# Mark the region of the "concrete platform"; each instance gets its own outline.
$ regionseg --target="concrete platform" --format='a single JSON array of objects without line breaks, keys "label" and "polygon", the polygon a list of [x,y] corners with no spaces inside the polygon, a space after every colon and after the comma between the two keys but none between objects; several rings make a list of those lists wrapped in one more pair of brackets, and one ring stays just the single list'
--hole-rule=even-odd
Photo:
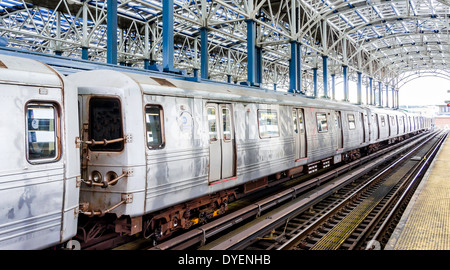
[{"label": "concrete platform", "polygon": [[424,177],[391,237],[388,243],[385,247],[385,250],[450,250],[450,139],[448,136],[445,141]]}]

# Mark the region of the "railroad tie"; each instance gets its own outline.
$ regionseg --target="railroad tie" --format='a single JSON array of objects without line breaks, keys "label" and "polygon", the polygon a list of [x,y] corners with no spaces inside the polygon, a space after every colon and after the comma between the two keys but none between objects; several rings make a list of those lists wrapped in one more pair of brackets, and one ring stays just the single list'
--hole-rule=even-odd
[{"label": "railroad tie", "polygon": [[396,173],[378,187],[369,197],[356,207],[318,241],[310,250],[337,250],[345,241],[350,235],[371,212],[389,192],[396,184],[400,181],[401,177],[395,177]]}]

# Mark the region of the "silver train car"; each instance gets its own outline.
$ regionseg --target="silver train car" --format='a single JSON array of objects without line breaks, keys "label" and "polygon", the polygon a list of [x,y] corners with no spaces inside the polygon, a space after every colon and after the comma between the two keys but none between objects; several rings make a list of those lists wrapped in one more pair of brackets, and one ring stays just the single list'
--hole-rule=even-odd
[{"label": "silver train car", "polygon": [[0,117],[0,148],[3,152],[0,156],[0,249],[42,249],[62,243],[72,238],[77,231],[80,183],[80,152],[75,143],[78,136],[77,91],[76,87],[47,65],[29,59],[0,55],[0,106],[2,113]]},{"label": "silver train car", "polygon": [[170,78],[111,71],[97,70],[76,73],[68,77],[78,86],[80,115],[82,185],[80,193],[80,211],[89,217],[100,216],[114,216],[115,232],[135,234],[142,231],[144,236],[159,239],[166,237],[179,228],[187,228],[226,211],[228,202],[237,197],[236,190],[246,193],[259,189],[283,177],[313,172],[332,165],[356,159],[362,155],[375,151],[384,144],[389,144],[430,128],[430,119],[397,111],[366,106],[359,106],[320,99],[312,99],[287,93],[271,92],[226,84],[193,82]]}]

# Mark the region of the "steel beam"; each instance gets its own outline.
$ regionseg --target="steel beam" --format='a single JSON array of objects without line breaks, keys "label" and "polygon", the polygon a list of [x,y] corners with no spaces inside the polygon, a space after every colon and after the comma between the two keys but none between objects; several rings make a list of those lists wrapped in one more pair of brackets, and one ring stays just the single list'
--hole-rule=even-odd
[{"label": "steel beam", "polygon": [[369,78],[369,85],[370,99],[370,103],[368,104],[373,105],[373,78]]},{"label": "steel beam", "polygon": [[299,85],[298,78],[298,63],[297,58],[298,60],[298,54],[297,43],[296,41],[292,41],[290,42],[291,52],[291,57],[289,61],[289,89],[288,91],[292,93],[296,93],[298,89],[298,83]]},{"label": "steel beam", "polygon": [[395,109],[396,108],[395,103],[395,92],[394,87],[391,88],[392,94],[392,108]]},{"label": "steel beam", "polygon": [[174,69],[174,0],[162,0],[163,6],[162,15],[163,23],[162,38],[163,38],[162,42],[163,64],[163,71],[170,72],[176,72],[179,70]]},{"label": "steel beam", "polygon": [[385,107],[389,107],[389,100],[388,96],[389,92],[389,87],[386,83],[386,99],[385,103],[386,101]]},{"label": "steel beam", "polygon": [[204,79],[208,79],[209,73],[208,75],[209,69],[208,71],[209,61],[208,42],[208,30],[205,26],[200,29],[201,43],[201,78]]},{"label": "steel beam", "polygon": [[382,107],[382,83],[380,80],[378,83],[378,106]]},{"label": "steel beam", "polygon": [[327,69],[328,69],[327,64],[328,57],[326,55],[322,55],[323,65],[323,92],[324,90],[323,98],[329,99],[328,98],[328,88],[327,90],[328,83],[327,78],[328,80]]},{"label": "steel beam", "polygon": [[335,100],[336,100],[335,93],[335,74],[331,74],[331,81],[332,99]]},{"label": "steel beam", "polygon": [[318,68],[316,67],[314,68],[313,69],[313,80],[314,94],[314,98],[317,98],[318,96],[317,78],[317,72]]},{"label": "steel beam", "polygon": [[360,105],[362,104],[362,74],[361,72],[357,72],[358,81],[357,84],[357,104]]},{"label": "steel beam", "polygon": [[255,85],[256,81],[257,63],[256,57],[257,59],[256,50],[256,23],[254,20],[250,19],[246,20],[247,24],[247,80],[250,85]]},{"label": "steel beam", "polygon": [[258,47],[256,47],[256,85],[260,85],[258,86],[261,87],[263,82],[263,52],[262,48]]},{"label": "steel beam", "polygon": [[117,1],[115,0],[108,0],[107,3],[107,63],[112,64],[117,64],[117,32],[118,28],[117,19]]},{"label": "steel beam", "polygon": [[343,68],[343,79],[344,95],[344,101],[348,102],[349,100],[348,85],[348,81],[347,70],[348,66],[344,65]]}]

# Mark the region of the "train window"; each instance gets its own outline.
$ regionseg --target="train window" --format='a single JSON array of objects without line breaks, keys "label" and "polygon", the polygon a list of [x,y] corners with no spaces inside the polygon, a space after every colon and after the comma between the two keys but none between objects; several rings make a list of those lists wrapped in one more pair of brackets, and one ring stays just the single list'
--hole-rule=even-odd
[{"label": "train window", "polygon": [[[123,138],[123,133],[120,101],[116,98],[106,98],[102,97],[100,98],[91,98],[89,104],[89,117],[90,121],[89,126],[89,135],[91,140],[99,141],[100,142],[114,140]],[[95,151],[121,151],[125,145],[123,140],[114,142],[94,144],[89,145],[90,150]]]},{"label": "train window", "polygon": [[297,135],[298,134],[298,130],[297,117],[297,110],[295,109],[294,108],[293,113],[294,131]]},{"label": "train window", "polygon": [[300,112],[299,117],[300,133],[303,134],[304,134],[304,128],[303,117],[303,113],[301,113]]},{"label": "train window", "polygon": [[161,107],[156,105],[147,105],[145,109],[146,123],[146,130],[147,144],[150,149],[160,149],[164,147],[165,142],[163,132],[163,124],[161,119],[163,119],[163,111]]},{"label": "train window", "polygon": [[212,141],[216,141],[218,140],[217,133],[217,129],[216,109],[213,107],[207,107],[208,126],[209,128],[209,140]]},{"label": "train window", "polygon": [[385,119],[384,115],[382,115],[380,116],[381,120],[381,126],[384,127],[385,125]]},{"label": "train window", "polygon": [[351,130],[356,128],[355,119],[353,114],[348,114],[348,119],[349,129],[351,129]]},{"label": "train window", "polygon": [[328,131],[328,127],[326,113],[317,113],[316,116],[318,128],[318,132],[326,132]]},{"label": "train window", "polygon": [[395,117],[393,116],[391,116],[391,120],[392,126],[395,126],[396,124]]},{"label": "train window", "polygon": [[227,141],[231,140],[232,136],[231,135],[231,117],[230,110],[227,108],[222,108],[223,132],[223,140]]},{"label": "train window", "polygon": [[59,119],[58,112],[55,105],[51,104],[44,104],[30,103],[26,106],[27,138],[27,158],[30,163],[42,163],[56,161],[59,157],[59,148],[61,144],[59,134]]},{"label": "train window", "polygon": [[258,110],[258,116],[259,132],[260,138],[267,138],[280,136],[279,135],[278,120],[277,111],[267,110]]}]

